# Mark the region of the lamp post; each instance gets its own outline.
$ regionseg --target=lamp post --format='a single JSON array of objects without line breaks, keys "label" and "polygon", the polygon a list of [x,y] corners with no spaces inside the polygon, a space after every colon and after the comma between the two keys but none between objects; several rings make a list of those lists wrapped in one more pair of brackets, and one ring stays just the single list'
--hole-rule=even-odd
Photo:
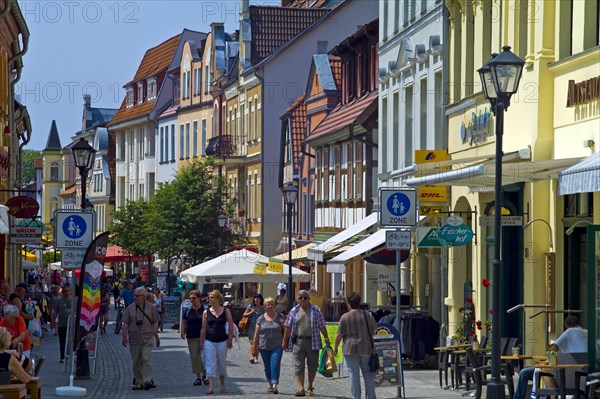
[{"label": "lamp post", "polygon": [[220,214],[217,218],[219,229],[220,227],[218,243],[219,249],[219,257],[222,253],[222,232],[225,226],[227,219],[227,218],[224,214]]},{"label": "lamp post", "polygon": [[[81,186],[82,190],[81,207],[83,211],[86,207],[86,181],[88,172],[93,166],[95,150],[84,138],[81,138],[72,148],[73,156],[81,177]],[[77,350],[77,363],[76,376],[82,378],[90,378],[88,351],[85,345],[85,340],[82,339]],[[76,293],[78,298],[77,307],[73,307],[74,303],[72,300],[72,308],[78,313],[81,302],[82,292],[82,286],[78,283]],[[74,324],[75,328],[79,328],[79,315],[72,320],[77,320]]]},{"label": "lamp post", "polygon": [[289,182],[282,190],[287,208],[287,219],[288,241],[288,288],[287,292],[288,298],[288,310],[290,310],[292,306],[294,297],[292,287],[293,283],[292,270],[292,211],[293,207],[296,202],[298,194],[298,187]]},{"label": "lamp post", "polygon": [[492,59],[478,70],[483,87],[485,97],[489,100],[496,117],[496,128],[495,132],[496,140],[495,169],[494,246],[494,258],[492,262],[493,271],[492,322],[493,327],[492,334],[492,377],[487,389],[487,399],[499,399],[505,397],[504,386],[500,378],[500,358],[501,354],[500,341],[500,308],[501,270],[502,266],[501,257],[501,234],[502,230],[501,221],[502,197],[502,142],[504,119],[504,112],[510,104],[510,98],[517,91],[523,67],[524,61],[512,53],[509,46],[504,46],[501,54],[492,54]]},{"label": "lamp post", "polygon": [[81,200],[81,209],[86,209],[86,181],[88,172],[92,167],[94,160],[95,149],[83,138],[80,139],[72,148],[73,155],[76,167],[78,168],[81,178],[82,197]]}]

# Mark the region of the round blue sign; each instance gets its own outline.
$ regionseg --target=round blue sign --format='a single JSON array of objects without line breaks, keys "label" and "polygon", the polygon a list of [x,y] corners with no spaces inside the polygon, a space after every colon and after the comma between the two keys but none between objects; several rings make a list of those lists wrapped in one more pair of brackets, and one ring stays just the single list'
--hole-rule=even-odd
[{"label": "round blue sign", "polygon": [[86,221],[81,217],[77,215],[69,215],[64,221],[62,225],[62,229],[64,234],[68,237],[72,239],[76,239],[80,238],[85,234],[87,227]]},{"label": "round blue sign", "polygon": [[387,208],[389,212],[395,216],[402,216],[409,212],[411,205],[410,199],[405,194],[398,192],[390,196],[387,201]]}]

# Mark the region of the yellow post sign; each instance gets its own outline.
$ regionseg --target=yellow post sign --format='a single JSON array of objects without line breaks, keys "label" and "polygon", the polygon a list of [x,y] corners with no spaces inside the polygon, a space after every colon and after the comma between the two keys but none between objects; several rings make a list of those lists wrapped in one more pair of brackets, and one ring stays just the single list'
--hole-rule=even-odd
[{"label": "yellow post sign", "polygon": [[261,275],[266,275],[267,273],[267,267],[265,264],[257,263],[256,262],[253,273]]},{"label": "yellow post sign", "polygon": [[[419,198],[419,203],[436,202],[447,203],[447,187],[439,185],[426,185],[424,186],[418,186]],[[447,160],[448,155],[446,150],[415,150],[415,154],[414,158],[416,164],[433,163]]]},{"label": "yellow post sign", "polygon": [[283,273],[283,263],[275,261],[270,260],[268,264],[268,270],[269,270],[276,273]]}]

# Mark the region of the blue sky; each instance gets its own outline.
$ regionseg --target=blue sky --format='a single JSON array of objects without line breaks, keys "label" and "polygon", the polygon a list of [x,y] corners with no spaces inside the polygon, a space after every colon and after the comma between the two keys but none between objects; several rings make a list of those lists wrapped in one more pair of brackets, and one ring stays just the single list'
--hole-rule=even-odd
[{"label": "blue sky", "polygon": [[[239,0],[195,0],[179,1],[157,0],[125,1],[110,0],[88,1],[18,1],[30,32],[29,48],[23,60],[24,66],[22,76],[16,87],[16,93],[28,109],[32,124],[32,139],[25,149],[44,149],[52,119],[56,120],[62,146],[67,145],[81,126],[83,94],[91,94],[93,107],[118,108],[124,95],[123,85],[131,80],[146,50],[181,32],[184,28],[208,32],[211,22],[224,22],[228,33],[236,29],[239,16]],[[251,4],[279,5],[277,0],[251,0]]]}]

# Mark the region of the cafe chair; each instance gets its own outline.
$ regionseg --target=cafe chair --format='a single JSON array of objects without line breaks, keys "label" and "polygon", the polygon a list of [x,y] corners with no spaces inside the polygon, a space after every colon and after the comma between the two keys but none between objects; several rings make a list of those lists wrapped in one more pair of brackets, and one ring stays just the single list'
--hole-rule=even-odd
[{"label": "cafe chair", "polygon": [[[450,365],[449,360],[449,355],[450,351],[442,349],[438,351],[438,364],[439,382],[441,388],[448,386],[448,369]],[[442,384],[442,375],[446,376],[445,377],[445,385]]]},{"label": "cafe chair", "polygon": [[[466,354],[469,364],[465,370],[465,379],[468,381],[471,377],[475,385],[475,399],[481,399],[482,395],[482,387],[487,386],[490,381],[488,378],[491,370],[491,365],[481,365],[480,358],[475,353],[472,348],[466,348]],[[512,368],[507,364],[501,364],[501,370],[504,376],[503,381],[508,387],[509,395],[512,398],[514,394],[514,389],[512,372]]]},{"label": "cafe chair", "polygon": [[464,384],[462,380],[462,373],[464,372],[466,365],[466,361],[464,355],[459,354],[455,351],[451,351],[448,355],[449,356],[450,370],[452,387],[455,389],[458,389],[460,385]]},{"label": "cafe chair", "polygon": [[484,349],[487,343],[488,338],[485,334],[481,339],[480,344],[480,348]]}]

